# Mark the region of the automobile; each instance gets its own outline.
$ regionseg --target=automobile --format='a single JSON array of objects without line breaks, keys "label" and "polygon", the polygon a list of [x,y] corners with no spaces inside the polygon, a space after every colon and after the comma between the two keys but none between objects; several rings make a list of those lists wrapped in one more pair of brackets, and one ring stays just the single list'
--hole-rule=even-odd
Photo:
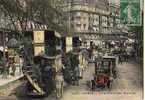
[{"label": "automobile", "polygon": [[94,73],[93,78],[89,83],[89,85],[92,90],[95,90],[96,88],[100,88],[102,89],[106,87],[108,87],[110,89],[112,88],[112,84],[115,78],[116,80],[117,76],[117,70],[118,62],[118,58],[114,56],[101,56],[103,57],[97,58],[95,60],[95,75]]}]

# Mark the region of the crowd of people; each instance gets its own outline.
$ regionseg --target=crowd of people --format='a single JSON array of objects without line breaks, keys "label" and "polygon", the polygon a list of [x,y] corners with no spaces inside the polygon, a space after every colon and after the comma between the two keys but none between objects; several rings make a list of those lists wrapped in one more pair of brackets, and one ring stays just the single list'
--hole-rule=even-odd
[{"label": "crowd of people", "polygon": [[117,56],[119,59],[119,63],[128,62],[130,60],[131,60],[135,59],[137,55],[135,54],[137,54],[135,50],[134,51],[134,47],[133,44],[129,44],[123,45],[117,43],[115,44],[114,44],[108,47],[104,47],[98,46],[94,44],[89,48],[91,49],[88,49],[89,55],[90,60],[92,61],[99,56],[106,56],[104,55]]},{"label": "crowd of people", "polygon": [[23,62],[21,57],[19,57],[19,62],[15,60],[17,59],[14,57],[6,56],[5,59],[2,55],[0,58],[0,74],[2,77],[3,78],[7,78],[8,76],[12,76],[12,77],[16,76],[16,70],[18,66],[19,68],[19,73],[23,72],[22,71],[22,68]]}]

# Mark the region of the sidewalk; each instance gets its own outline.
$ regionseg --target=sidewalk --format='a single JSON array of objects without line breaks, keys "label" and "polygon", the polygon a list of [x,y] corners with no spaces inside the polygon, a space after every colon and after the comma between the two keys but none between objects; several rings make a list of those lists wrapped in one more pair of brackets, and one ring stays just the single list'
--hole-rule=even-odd
[{"label": "sidewalk", "polygon": [[20,74],[19,67],[16,67],[16,69],[15,76],[10,76],[12,75],[7,76],[6,80],[4,77],[3,79],[1,74],[0,76],[0,89],[4,86],[12,82],[16,81],[21,78],[23,77],[22,71]]}]

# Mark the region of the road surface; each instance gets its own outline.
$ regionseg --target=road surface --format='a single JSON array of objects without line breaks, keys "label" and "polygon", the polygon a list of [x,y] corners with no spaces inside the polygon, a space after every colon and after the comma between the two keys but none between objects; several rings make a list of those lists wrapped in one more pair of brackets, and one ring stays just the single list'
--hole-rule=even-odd
[{"label": "road surface", "polygon": [[[88,68],[84,71],[84,75],[82,80],[80,82],[79,86],[68,86],[64,89],[64,93],[62,98],[59,100],[142,100],[143,94],[142,90],[143,86],[142,87],[143,70],[142,66],[139,65],[133,62],[128,62],[130,63],[125,63],[121,64],[117,67],[118,71],[118,78],[113,82],[113,86],[111,90],[106,89],[98,91],[92,91],[87,87],[86,82],[87,81],[91,79],[94,72],[94,64],[90,64]],[[21,100],[27,100],[25,99],[32,100],[57,100],[54,93],[52,95],[46,98],[38,98],[33,99],[20,97],[18,99],[16,96],[16,99]]]},{"label": "road surface", "polygon": [[[142,70],[141,66],[135,63],[131,62],[129,63],[125,63],[121,64],[117,67],[118,71],[118,78],[114,81],[113,85],[112,90],[109,91],[108,89],[103,90],[99,91],[91,91],[86,85],[86,81],[90,80],[92,77],[93,72],[94,74],[94,66],[92,63],[89,67],[84,73],[84,78],[80,81],[80,85],[78,86],[71,86],[66,89],[65,90],[63,97],[59,100],[142,100],[142,95],[143,97],[142,90]],[[54,96],[53,98],[49,98],[49,100],[55,100]],[[46,100],[48,100],[48,98],[43,99]]]}]

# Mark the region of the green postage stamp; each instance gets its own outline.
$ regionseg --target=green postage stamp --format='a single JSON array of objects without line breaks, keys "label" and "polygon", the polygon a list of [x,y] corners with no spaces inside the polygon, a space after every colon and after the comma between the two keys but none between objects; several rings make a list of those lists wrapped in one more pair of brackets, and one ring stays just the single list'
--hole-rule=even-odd
[{"label": "green postage stamp", "polygon": [[120,15],[121,23],[133,26],[137,25],[141,25],[141,16],[142,18],[141,13],[141,8],[140,4],[141,4],[140,0],[120,0]]}]

